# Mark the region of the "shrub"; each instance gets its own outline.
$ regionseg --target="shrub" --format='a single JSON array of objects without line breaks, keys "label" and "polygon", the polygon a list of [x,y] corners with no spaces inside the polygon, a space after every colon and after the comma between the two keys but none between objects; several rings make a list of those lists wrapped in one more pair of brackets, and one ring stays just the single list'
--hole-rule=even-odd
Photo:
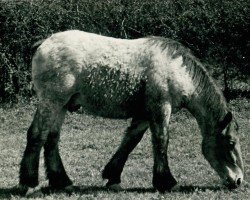
[{"label": "shrub", "polygon": [[153,35],[168,37],[178,40],[191,49],[206,65],[213,73],[214,77],[221,80],[224,85],[226,93],[232,97],[232,91],[242,91],[249,95],[249,87],[248,78],[249,74],[248,65],[249,62],[247,54],[249,47],[248,31],[249,25],[249,6],[247,0],[240,0],[236,1],[226,0],[219,1],[215,0],[208,1],[202,0],[173,0],[169,1],[157,0],[44,0],[8,0],[0,0],[0,63],[0,102],[7,101],[16,101],[19,96],[26,97],[31,96],[30,85],[31,60],[32,56],[31,47],[36,41],[47,37],[53,33],[70,29],[78,29],[114,37],[127,38],[135,38]]}]

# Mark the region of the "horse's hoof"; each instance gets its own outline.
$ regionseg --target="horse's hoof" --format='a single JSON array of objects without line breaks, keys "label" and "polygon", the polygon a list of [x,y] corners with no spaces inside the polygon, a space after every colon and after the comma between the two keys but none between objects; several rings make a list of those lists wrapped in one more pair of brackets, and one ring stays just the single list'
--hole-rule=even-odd
[{"label": "horse's hoof", "polygon": [[174,185],[171,189],[172,192],[175,192],[180,191],[180,186],[181,185],[178,184]]},{"label": "horse's hoof", "polygon": [[13,188],[14,193],[18,195],[25,196],[29,188],[28,186],[20,185],[16,186]]},{"label": "horse's hoof", "polygon": [[109,189],[115,191],[121,191],[122,189],[123,188],[119,185],[121,184],[108,184],[107,182],[106,187]]},{"label": "horse's hoof", "polygon": [[167,191],[171,191],[171,190],[175,185],[176,187],[177,182],[174,177],[170,174],[167,174],[155,173],[153,179],[153,184],[154,188],[158,190],[161,193],[163,193]]},{"label": "horse's hoof", "polygon": [[65,192],[69,194],[72,194],[74,192],[75,188],[73,185],[68,185],[70,186],[66,186],[64,189]]},{"label": "horse's hoof", "polygon": [[27,198],[40,198],[44,196],[43,192],[42,192],[40,187],[36,187],[34,188],[29,188],[25,195]]},{"label": "horse's hoof", "polygon": [[174,189],[177,183],[178,182],[162,182],[158,184],[154,183],[156,184],[153,185],[155,189],[159,191],[161,193],[169,192],[173,190],[171,189]]}]

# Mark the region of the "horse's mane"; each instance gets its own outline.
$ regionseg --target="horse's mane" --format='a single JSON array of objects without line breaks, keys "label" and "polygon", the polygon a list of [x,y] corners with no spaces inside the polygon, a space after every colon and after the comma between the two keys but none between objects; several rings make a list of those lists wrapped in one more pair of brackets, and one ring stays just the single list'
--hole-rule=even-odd
[{"label": "horse's mane", "polygon": [[168,38],[156,37],[149,37],[149,41],[151,45],[155,45],[161,48],[161,51],[167,54],[167,56],[173,59],[182,56],[183,58],[183,62],[182,66],[185,66],[196,88],[194,95],[199,97],[208,110],[210,110],[215,118],[218,119],[224,114],[225,110],[227,110],[227,106],[226,101],[221,91],[198,58],[195,57],[190,49],[186,47],[177,41]]}]

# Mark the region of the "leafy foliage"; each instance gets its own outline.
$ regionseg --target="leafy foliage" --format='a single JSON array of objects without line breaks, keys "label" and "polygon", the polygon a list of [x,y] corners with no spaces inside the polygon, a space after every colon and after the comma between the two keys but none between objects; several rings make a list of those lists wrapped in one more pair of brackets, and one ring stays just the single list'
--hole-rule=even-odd
[{"label": "leafy foliage", "polygon": [[18,96],[31,96],[30,85],[31,59],[32,55],[31,46],[40,39],[43,39],[56,32],[72,29],[78,29],[114,37],[127,38],[135,38],[153,35],[173,38],[181,42],[188,47],[202,60],[207,63],[207,67],[213,72],[215,78],[222,80],[226,93],[232,96],[232,91],[236,90],[240,93],[244,92],[249,96],[249,71],[248,67],[249,59],[248,51],[249,47],[249,4],[247,0],[240,0],[236,1],[226,0],[219,1],[191,0],[186,1],[178,0],[163,1],[161,0],[98,0],[94,1],[90,0],[42,0],[44,1],[36,0],[0,0],[0,92],[0,102],[7,101],[16,101]]}]

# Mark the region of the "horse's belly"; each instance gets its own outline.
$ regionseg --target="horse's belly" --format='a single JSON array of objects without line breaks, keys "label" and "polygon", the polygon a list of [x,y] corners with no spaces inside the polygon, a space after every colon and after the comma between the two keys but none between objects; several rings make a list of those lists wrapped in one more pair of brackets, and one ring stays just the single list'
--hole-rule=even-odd
[{"label": "horse's belly", "polygon": [[127,118],[131,117],[131,114],[128,109],[123,108],[123,106],[117,102],[108,102],[110,103],[104,102],[106,101],[101,102],[97,99],[92,98],[94,97],[84,96],[81,100],[81,105],[85,113],[90,114],[97,116],[100,116],[110,118],[119,118],[124,119],[122,118]]},{"label": "horse's belly", "polygon": [[82,92],[78,100],[79,103],[82,107],[84,111],[88,114],[110,118],[119,118],[121,119],[133,117],[136,113],[139,107],[138,104],[139,99],[135,97],[128,97],[124,99],[118,96],[114,97],[108,96],[112,94],[92,94],[91,96],[91,91],[88,95],[86,91]]}]

